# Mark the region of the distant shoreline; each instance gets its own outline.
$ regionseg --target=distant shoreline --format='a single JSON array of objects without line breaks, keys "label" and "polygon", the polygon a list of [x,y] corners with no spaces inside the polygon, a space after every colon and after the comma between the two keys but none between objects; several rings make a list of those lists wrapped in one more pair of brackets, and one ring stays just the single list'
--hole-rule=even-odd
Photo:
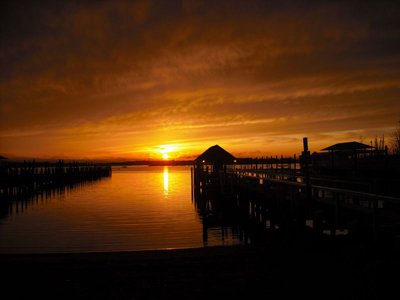
[{"label": "distant shoreline", "polygon": [[46,167],[59,166],[60,162],[65,165],[73,164],[79,166],[95,165],[98,166],[192,166],[195,162],[191,160],[148,160],[126,161],[111,161],[107,162],[103,161],[99,162],[100,161],[80,160],[7,160],[2,163],[9,166],[21,167],[28,166],[42,167]]},{"label": "distant shoreline", "polygon": [[194,163],[194,161],[188,160],[181,160],[159,161],[161,160],[153,161],[148,161],[144,160],[142,161],[132,161],[112,162],[108,163],[108,165],[115,166],[192,166]]}]

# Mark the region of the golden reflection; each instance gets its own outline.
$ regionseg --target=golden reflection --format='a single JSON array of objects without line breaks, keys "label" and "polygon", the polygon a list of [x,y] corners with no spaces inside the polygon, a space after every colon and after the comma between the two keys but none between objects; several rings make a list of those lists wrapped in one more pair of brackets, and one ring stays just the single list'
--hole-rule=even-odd
[{"label": "golden reflection", "polygon": [[163,181],[164,193],[164,197],[168,197],[169,185],[169,173],[168,166],[164,166],[163,175]]}]

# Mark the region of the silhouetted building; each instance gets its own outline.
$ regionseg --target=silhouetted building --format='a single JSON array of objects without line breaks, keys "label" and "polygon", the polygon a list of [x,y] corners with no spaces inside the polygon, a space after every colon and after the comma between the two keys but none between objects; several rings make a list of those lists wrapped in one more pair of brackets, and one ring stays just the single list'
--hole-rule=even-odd
[{"label": "silhouetted building", "polygon": [[328,171],[329,174],[334,175],[346,175],[344,174],[355,175],[357,172],[362,162],[365,165],[367,158],[377,154],[373,146],[353,141],[351,142],[345,142],[332,145],[322,149],[323,152],[313,153],[312,160],[313,168],[314,172],[322,174]]},{"label": "silhouetted building", "polygon": [[322,151],[326,151],[343,152],[351,152],[369,149],[373,148],[373,147],[362,143],[356,142],[352,141],[354,142],[348,142],[338,143],[322,149]]},{"label": "silhouetted building", "polygon": [[213,169],[213,171],[217,171],[222,169],[224,165],[230,165],[234,163],[235,161],[235,157],[224,149],[218,145],[215,145],[209,148],[198,157],[195,160],[196,165],[211,165]]}]

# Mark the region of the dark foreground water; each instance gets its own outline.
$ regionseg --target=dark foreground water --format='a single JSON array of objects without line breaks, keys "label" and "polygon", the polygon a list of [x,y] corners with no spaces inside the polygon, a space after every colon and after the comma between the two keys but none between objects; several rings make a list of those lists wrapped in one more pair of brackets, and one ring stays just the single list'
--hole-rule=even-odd
[{"label": "dark foreground water", "polygon": [[113,169],[112,177],[45,195],[38,195],[32,198],[14,201],[1,209],[0,224],[0,253],[33,253],[111,251],[124,251],[156,249],[183,248],[222,245],[241,244],[240,238],[225,228],[215,227],[207,230],[207,241],[203,241],[204,235],[202,221],[193,202],[191,190],[191,178],[190,167],[118,167]]}]

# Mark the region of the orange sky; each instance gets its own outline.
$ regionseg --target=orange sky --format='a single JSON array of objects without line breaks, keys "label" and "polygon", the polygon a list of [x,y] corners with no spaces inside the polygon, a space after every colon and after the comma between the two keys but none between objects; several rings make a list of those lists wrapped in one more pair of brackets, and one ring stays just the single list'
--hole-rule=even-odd
[{"label": "orange sky", "polygon": [[98,2],[46,1],[27,3],[1,2],[0,90],[0,154],[11,158],[160,159],[166,152],[171,159],[190,159],[216,143],[238,156],[257,156],[300,153],[304,136],[309,137],[310,150],[317,151],[336,142],[356,140],[368,143],[377,135],[389,137],[400,118],[400,5],[394,1],[348,1],[338,4],[326,1],[209,1],[104,1]]}]

